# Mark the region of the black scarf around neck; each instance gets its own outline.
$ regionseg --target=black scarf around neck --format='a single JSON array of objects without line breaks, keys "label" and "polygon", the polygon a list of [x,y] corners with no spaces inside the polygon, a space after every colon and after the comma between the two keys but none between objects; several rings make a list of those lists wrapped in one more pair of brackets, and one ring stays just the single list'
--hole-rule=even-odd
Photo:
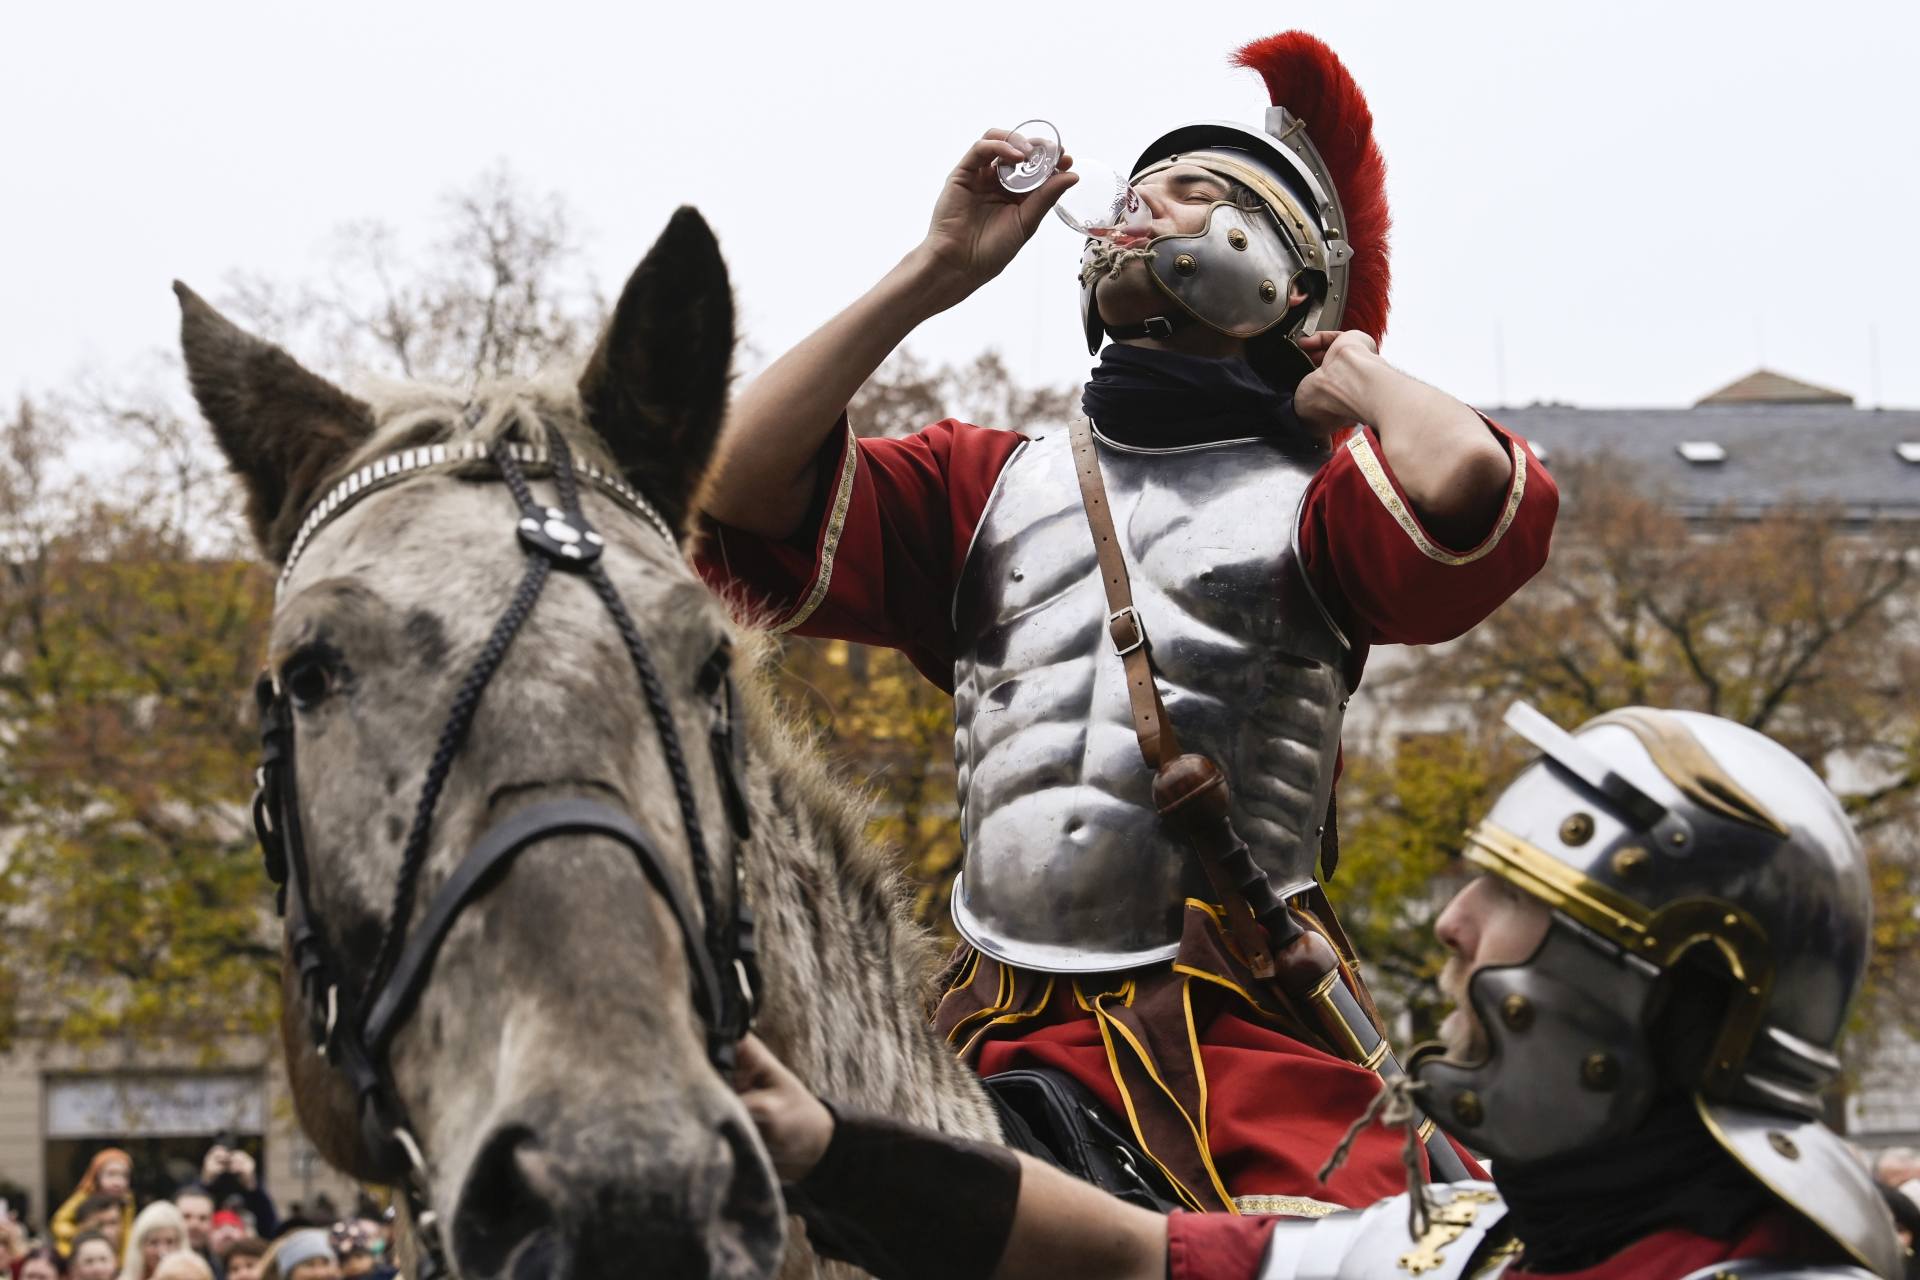
[{"label": "black scarf around neck", "polygon": [[1496,1161],[1491,1175],[1508,1207],[1505,1223],[1525,1246],[1524,1265],[1529,1272],[1567,1272],[1593,1266],[1649,1234],[1668,1228],[1684,1228],[1716,1240],[1732,1240],[1742,1227],[1778,1201],[1715,1141],[1698,1115],[1690,1096],[1680,1095],[1659,1104],[1636,1133],[1601,1146],[1522,1166]]},{"label": "black scarf around neck", "polygon": [[1292,409],[1292,396],[1275,390],[1243,359],[1201,357],[1153,348],[1109,343],[1083,392],[1082,409],[1107,438],[1139,447],[1161,448],[1228,439],[1281,435],[1307,435]]}]

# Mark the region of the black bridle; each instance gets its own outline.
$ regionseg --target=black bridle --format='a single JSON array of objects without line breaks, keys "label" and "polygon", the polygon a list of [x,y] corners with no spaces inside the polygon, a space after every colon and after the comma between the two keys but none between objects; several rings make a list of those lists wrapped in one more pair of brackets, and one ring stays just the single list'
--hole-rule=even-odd
[{"label": "black bridle", "polygon": [[[678,924],[691,977],[693,1003],[706,1028],[708,1056],[716,1069],[730,1076],[737,1044],[751,1024],[758,987],[752,916],[744,898],[739,847],[750,835],[743,780],[744,735],[736,732],[737,703],[724,644],[708,661],[699,680],[714,709],[709,739],[733,834],[731,909],[722,917],[696,799],[666,693],[640,634],[600,561],[605,543],[580,511],[579,473],[677,546],[671,529],[642,497],[620,478],[574,460],[560,432],[545,426],[546,446],[508,441],[412,448],[380,459],[343,480],[314,506],[293,541],[280,582],[282,591],[312,537],[365,495],[412,476],[490,461],[518,504],[517,534],[527,557],[519,586],[458,688],[422,785],[384,933],[372,967],[356,990],[314,913],[311,873],[298,809],[294,695],[269,671],[256,684],[264,747],[253,808],[255,828],[273,881],[314,1047],[345,1079],[356,1095],[362,1142],[376,1165],[405,1190],[425,1254],[424,1276],[446,1275],[448,1266],[428,1199],[427,1162],[388,1070],[388,1050],[429,980],[436,954],[463,910],[492,887],[521,853],[550,837],[601,836],[625,845]],[[440,791],[468,735],[479,701],[555,567],[584,576],[611,614],[641,684],[675,791],[692,861],[699,910],[696,914],[653,840],[627,814],[603,803],[573,798],[539,803],[518,810],[483,833],[413,925],[416,883],[426,860]],[[561,506],[545,507],[534,501],[524,467],[549,466]]]}]

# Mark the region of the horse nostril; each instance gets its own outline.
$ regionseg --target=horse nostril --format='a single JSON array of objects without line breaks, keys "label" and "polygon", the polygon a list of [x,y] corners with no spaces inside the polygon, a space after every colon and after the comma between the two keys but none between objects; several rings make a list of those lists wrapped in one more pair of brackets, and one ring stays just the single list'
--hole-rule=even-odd
[{"label": "horse nostril", "polygon": [[459,1201],[453,1228],[453,1248],[463,1274],[482,1277],[512,1276],[517,1280],[540,1280],[557,1273],[561,1243],[554,1210],[541,1166],[532,1131],[523,1126],[505,1126],[491,1137],[475,1162]]}]

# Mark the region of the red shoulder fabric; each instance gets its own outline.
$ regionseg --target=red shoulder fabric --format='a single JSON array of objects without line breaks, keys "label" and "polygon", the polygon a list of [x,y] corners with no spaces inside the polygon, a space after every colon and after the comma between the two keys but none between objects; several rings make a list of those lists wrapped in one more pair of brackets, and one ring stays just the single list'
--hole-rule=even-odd
[{"label": "red shoulder fabric", "polygon": [[1257,1280],[1277,1218],[1271,1215],[1243,1216],[1220,1213],[1200,1214],[1176,1210],[1168,1218],[1168,1280]]},{"label": "red shoulder fabric", "polygon": [[1510,1280],[1654,1280],[1677,1280],[1717,1263],[1750,1259],[1764,1259],[1786,1263],[1839,1264],[1851,1261],[1834,1242],[1814,1228],[1806,1219],[1782,1206],[1751,1221],[1734,1241],[1721,1241],[1680,1228],[1657,1232],[1638,1241],[1595,1266],[1572,1272],[1531,1272],[1523,1264],[1506,1272]]},{"label": "red shoulder fabric", "polygon": [[844,418],[817,457],[818,482],[812,512],[792,538],[772,540],[714,523],[695,554],[695,566],[712,587],[733,600],[738,613],[772,629],[900,649],[929,680],[950,692],[954,657],[951,603],[956,579],[995,481],[1024,436],[946,419],[904,438],[855,439]]},{"label": "red shoulder fabric", "polygon": [[1477,546],[1461,550],[1445,546],[1424,529],[1392,471],[1371,428],[1353,432],[1315,478],[1303,506],[1299,547],[1311,582],[1353,640],[1357,667],[1348,674],[1355,683],[1369,643],[1433,644],[1459,636],[1485,618],[1545,564],[1558,507],[1558,487],[1524,442],[1490,421],[1488,425],[1516,461],[1505,501],[1491,531]]}]

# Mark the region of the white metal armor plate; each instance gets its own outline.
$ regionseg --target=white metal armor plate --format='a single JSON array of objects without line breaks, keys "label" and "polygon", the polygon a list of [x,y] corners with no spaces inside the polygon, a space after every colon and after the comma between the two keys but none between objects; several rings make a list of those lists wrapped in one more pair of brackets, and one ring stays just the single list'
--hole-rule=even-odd
[{"label": "white metal armor plate", "polygon": [[[1007,963],[1050,972],[1108,972],[1170,958],[1178,946],[1184,900],[1208,895],[1192,854],[1160,826],[1131,719],[1122,663],[1108,637],[1106,602],[1065,430],[1033,439],[1004,468],[976,535],[956,593],[956,755],[966,856],[952,902],[956,925],[974,946]],[[1346,696],[1346,642],[1313,593],[1298,561],[1295,536],[1302,498],[1324,455],[1304,445],[1290,450],[1268,440],[1236,440],[1169,450],[1138,450],[1098,437],[1106,488],[1170,719],[1186,748],[1212,755],[1233,780],[1233,822],[1281,893],[1309,885],[1334,773]]]}]

